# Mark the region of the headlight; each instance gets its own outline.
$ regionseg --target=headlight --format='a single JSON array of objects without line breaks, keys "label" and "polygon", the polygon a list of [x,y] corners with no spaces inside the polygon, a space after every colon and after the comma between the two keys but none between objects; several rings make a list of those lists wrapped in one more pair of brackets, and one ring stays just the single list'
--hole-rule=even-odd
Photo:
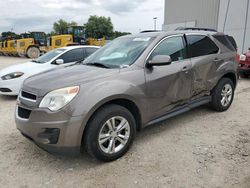
[{"label": "headlight", "polygon": [[4,80],[8,80],[20,77],[25,73],[19,72],[15,72],[13,73],[12,73],[5,75],[1,77],[3,81]]},{"label": "headlight", "polygon": [[62,108],[67,105],[70,101],[72,101],[74,97],[78,94],[79,90],[79,86],[72,86],[74,87],[70,87],[59,89],[52,91],[45,96],[42,100],[39,106],[41,108],[47,108],[51,110],[52,111],[56,111]]}]

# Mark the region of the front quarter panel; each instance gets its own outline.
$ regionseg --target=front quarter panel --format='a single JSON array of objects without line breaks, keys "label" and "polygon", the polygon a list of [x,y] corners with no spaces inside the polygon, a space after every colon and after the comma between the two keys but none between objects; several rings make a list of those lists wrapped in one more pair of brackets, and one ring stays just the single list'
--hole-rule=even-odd
[{"label": "front quarter panel", "polygon": [[[144,73],[143,69],[134,70],[122,72],[114,79],[114,77],[102,80],[97,80],[80,86],[80,93],[76,97],[65,110],[65,112],[74,116],[84,116],[84,120],[88,120],[95,111],[104,104],[110,101],[118,99],[126,99],[132,101],[138,108],[142,112],[144,112],[140,114],[146,115],[147,111],[147,104],[145,101],[145,86]],[[142,119],[146,119],[143,116]]]}]

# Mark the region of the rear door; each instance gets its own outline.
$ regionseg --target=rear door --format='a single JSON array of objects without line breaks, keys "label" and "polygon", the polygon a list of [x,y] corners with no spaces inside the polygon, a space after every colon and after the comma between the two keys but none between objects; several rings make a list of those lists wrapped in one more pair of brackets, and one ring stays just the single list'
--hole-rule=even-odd
[{"label": "rear door", "polygon": [[191,58],[192,66],[193,81],[191,95],[194,98],[200,97],[209,94],[210,90],[214,87],[214,80],[216,80],[216,78],[215,74],[217,70],[218,65],[222,63],[223,60],[219,58],[219,51],[220,51],[218,47],[209,37],[205,35],[193,34],[189,34],[185,36],[188,44],[188,57]]},{"label": "rear door", "polygon": [[192,81],[191,68],[191,61],[187,58],[186,51],[186,44],[182,35],[176,36],[167,37],[160,42],[151,53],[146,61],[151,61],[153,57],[157,55],[169,55],[173,61],[170,65],[162,66],[155,66],[151,68],[145,68],[145,74],[147,89],[147,95],[149,103],[149,108],[152,116],[150,119],[158,117],[166,113],[170,110],[179,105],[187,104],[189,101],[191,93],[191,85]]}]

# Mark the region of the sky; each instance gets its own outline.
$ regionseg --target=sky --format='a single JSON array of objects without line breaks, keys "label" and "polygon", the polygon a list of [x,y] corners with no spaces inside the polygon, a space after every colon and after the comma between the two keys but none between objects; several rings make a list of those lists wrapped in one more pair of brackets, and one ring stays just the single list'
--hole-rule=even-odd
[{"label": "sky", "polygon": [[61,18],[67,21],[75,21],[80,25],[86,23],[90,15],[94,15],[110,17],[114,26],[114,29],[118,31],[137,33],[142,30],[154,29],[154,22],[153,18],[157,16],[157,29],[161,29],[162,27],[164,15],[164,0],[110,0],[106,1],[102,0],[1,0],[0,5],[1,9],[0,14],[0,32],[12,30],[17,33],[20,33],[30,31],[39,31],[50,32],[53,28],[53,23]]}]

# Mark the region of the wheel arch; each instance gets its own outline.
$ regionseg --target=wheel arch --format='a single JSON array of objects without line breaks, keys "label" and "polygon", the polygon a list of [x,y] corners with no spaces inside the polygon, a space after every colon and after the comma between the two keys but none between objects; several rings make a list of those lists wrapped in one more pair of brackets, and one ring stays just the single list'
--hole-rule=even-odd
[{"label": "wheel arch", "polygon": [[238,79],[236,74],[232,72],[229,72],[225,74],[221,77],[220,81],[222,78],[228,78],[233,82],[234,86],[235,89],[237,85],[237,79]]},{"label": "wheel arch", "polygon": [[88,118],[86,122],[86,126],[85,127],[82,134],[82,144],[81,144],[83,147],[83,144],[86,132],[87,132],[89,123],[91,119],[92,119],[99,109],[105,106],[110,104],[114,104],[119,105],[125,108],[130,111],[135,119],[136,123],[136,130],[139,131],[141,130],[141,113],[138,106],[133,100],[126,98],[114,98],[116,99],[108,100],[98,104],[94,109],[91,114]]}]

